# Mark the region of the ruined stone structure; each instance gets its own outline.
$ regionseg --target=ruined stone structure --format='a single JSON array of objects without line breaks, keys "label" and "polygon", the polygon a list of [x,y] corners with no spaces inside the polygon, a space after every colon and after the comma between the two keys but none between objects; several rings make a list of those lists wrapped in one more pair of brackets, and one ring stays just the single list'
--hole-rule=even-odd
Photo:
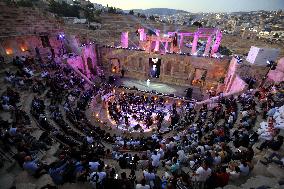
[{"label": "ruined stone structure", "polygon": [[192,56],[186,56],[175,54],[168,54],[164,55],[156,54],[149,54],[144,51],[133,51],[122,49],[104,48],[100,48],[101,53],[102,57],[102,65],[106,73],[112,74],[114,65],[117,68],[113,74],[120,74],[120,69],[125,69],[127,77],[144,80],[147,80],[149,77],[150,68],[149,63],[149,58],[157,58],[161,59],[161,68],[160,76],[157,81],[171,84],[188,86],[191,85],[198,85],[198,83],[193,83],[196,77],[196,74],[200,72],[206,72],[204,87],[206,88],[218,86],[218,80],[225,77],[229,64],[229,59],[220,59],[208,58]]},{"label": "ruined stone structure", "polygon": [[[155,36],[147,36],[143,27],[137,30],[140,36],[139,47],[149,52],[153,52],[151,51],[164,53],[171,52],[181,52],[184,45],[184,39],[189,37],[193,37],[191,50],[191,54],[197,54],[197,48],[199,38],[204,38],[207,40],[205,49],[204,56],[212,55],[217,52],[219,47],[221,43],[222,36],[222,32],[218,29],[204,28],[199,28],[196,32],[192,33],[186,32],[170,32],[166,33],[166,36],[162,36],[159,30],[155,30]],[[123,32],[121,38],[121,46],[124,48],[128,48],[128,32]],[[161,49],[159,48],[162,43],[163,48]],[[152,44],[152,43],[154,43],[154,49]],[[176,44],[174,43],[176,39]]]},{"label": "ruined stone structure", "polygon": [[54,18],[52,14],[44,13],[37,9],[34,9],[22,7],[7,7],[4,2],[0,2],[0,11],[1,9],[0,18],[0,54],[4,56],[5,59],[10,59],[15,56],[18,56],[31,54],[35,55],[36,53],[35,47],[37,47],[40,54],[44,55],[51,54],[51,49],[53,49],[55,54],[59,54],[62,49],[63,45],[64,45],[62,41],[58,40],[58,35],[64,33],[60,26],[60,22]]}]

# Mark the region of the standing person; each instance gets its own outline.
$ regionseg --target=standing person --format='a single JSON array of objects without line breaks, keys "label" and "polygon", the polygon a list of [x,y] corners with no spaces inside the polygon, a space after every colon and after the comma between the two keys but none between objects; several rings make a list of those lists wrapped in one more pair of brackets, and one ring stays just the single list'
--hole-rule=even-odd
[{"label": "standing person", "polygon": [[123,67],[121,70],[121,78],[124,78],[125,73],[125,69]]},{"label": "standing person", "polygon": [[98,188],[102,186],[104,181],[106,177],[106,173],[107,172],[103,171],[103,166],[99,166],[98,169],[98,171],[94,172],[92,172],[88,178],[89,181],[94,188]]},{"label": "standing person", "polygon": [[224,186],[228,185],[230,174],[226,172],[226,168],[225,167],[221,167],[220,173],[219,171],[216,175],[217,176],[216,179],[218,187],[226,187]]},{"label": "standing person", "polygon": [[242,160],[240,166],[239,164],[240,174],[243,176],[248,176],[250,171],[250,170],[249,166],[245,160]]},{"label": "standing person", "polygon": [[150,79],[147,79],[146,84],[148,88],[150,85]]},{"label": "standing person", "polygon": [[150,185],[151,188],[154,187],[154,181],[156,177],[155,173],[153,172],[153,168],[150,166],[148,169],[148,171],[144,170],[143,173],[143,175],[145,179],[147,184]]},{"label": "standing person", "polygon": [[124,172],[122,173],[121,174],[121,179],[119,180],[119,184],[118,188],[121,189],[133,189],[133,187],[131,181],[128,179],[127,178],[126,173]]},{"label": "standing person", "polygon": [[150,185],[146,185],[146,181],[147,180],[143,179],[141,180],[141,184],[137,184],[135,188],[136,189],[150,189]]},{"label": "standing person", "polygon": [[158,168],[160,164],[160,154],[157,154],[157,151],[154,151],[154,153],[151,157],[152,161],[152,165],[154,168]]},{"label": "standing person", "polygon": [[134,168],[133,170],[132,168],[130,174],[128,178],[131,182],[133,186],[133,189],[136,184],[136,176]]},{"label": "standing person", "polygon": [[196,180],[198,183],[198,187],[201,189],[206,188],[205,185],[206,182],[209,177],[211,176],[212,170],[211,170],[206,162],[204,162],[196,171],[194,175],[196,176]]}]

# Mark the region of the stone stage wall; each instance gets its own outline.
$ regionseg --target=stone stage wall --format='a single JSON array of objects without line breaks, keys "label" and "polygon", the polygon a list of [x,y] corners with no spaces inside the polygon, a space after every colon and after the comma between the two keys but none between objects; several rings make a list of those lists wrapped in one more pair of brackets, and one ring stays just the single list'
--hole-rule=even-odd
[{"label": "stone stage wall", "polygon": [[[100,48],[100,53],[102,57],[100,62],[106,73],[110,74],[114,72],[112,64],[118,65],[119,69],[125,69],[126,71],[125,76],[136,79],[145,80],[149,78],[150,69],[149,64],[149,58],[161,58],[160,77],[154,80],[157,82],[162,82],[170,84],[186,86],[192,85],[192,81],[194,80],[197,69],[207,70],[207,73],[203,89],[213,87],[217,88],[218,84],[218,80],[225,77],[229,66],[230,60],[225,58],[223,59],[218,59],[201,57],[187,56],[172,54],[161,55],[159,54],[150,54],[143,51],[133,51],[121,49],[105,48]],[[120,75],[120,70],[115,70],[115,74]],[[200,83],[195,85],[201,85]]]}]

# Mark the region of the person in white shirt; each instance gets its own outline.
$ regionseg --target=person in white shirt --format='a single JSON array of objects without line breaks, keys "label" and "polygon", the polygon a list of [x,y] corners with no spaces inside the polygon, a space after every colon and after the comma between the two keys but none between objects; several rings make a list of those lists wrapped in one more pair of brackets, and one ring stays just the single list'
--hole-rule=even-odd
[{"label": "person in white shirt", "polygon": [[242,161],[240,165],[239,166],[240,171],[242,176],[247,176],[249,174],[250,170],[250,168],[249,167],[245,161]]},{"label": "person in white shirt", "polygon": [[157,151],[154,151],[154,153],[151,157],[152,161],[152,166],[156,168],[159,167],[160,163],[160,154],[157,154]]},{"label": "person in white shirt", "polygon": [[179,162],[185,162],[187,158],[186,157],[184,150],[180,149],[177,153],[178,154],[178,158]]},{"label": "person in white shirt", "polygon": [[88,144],[92,144],[94,141],[93,137],[91,136],[87,136],[86,139],[88,143]]},{"label": "person in white shirt", "polygon": [[204,161],[203,165],[198,168],[195,173],[196,179],[196,181],[198,181],[201,188],[205,188],[203,187],[206,181],[211,175],[212,171]]},{"label": "person in white shirt", "polygon": [[99,186],[106,177],[106,171],[105,173],[100,165],[97,172],[92,172],[88,178],[89,181],[93,186],[95,189],[97,186],[98,184]]},{"label": "person in white shirt", "polygon": [[150,186],[148,185],[146,185],[146,181],[147,180],[143,179],[141,180],[141,184],[137,184],[135,188],[136,189],[150,189]]},{"label": "person in white shirt", "polygon": [[199,149],[201,154],[204,154],[205,152],[205,150],[204,145],[203,147],[200,143],[199,145],[196,149],[198,150]]},{"label": "person in white shirt", "polygon": [[240,175],[240,171],[239,167],[237,167],[233,168],[236,170],[227,169],[227,174],[228,172],[230,176],[229,177],[230,180],[233,181],[237,181],[239,179]]},{"label": "person in white shirt", "polygon": [[146,181],[150,181],[155,179],[155,174],[151,171],[153,170],[149,168],[148,171],[144,170],[143,173],[143,175]]},{"label": "person in white shirt", "polygon": [[220,164],[222,160],[220,155],[214,151],[210,154],[212,154],[213,160],[213,165],[219,165]]},{"label": "person in white shirt", "polygon": [[155,173],[152,172],[152,168],[148,168],[148,173],[145,169],[143,172],[143,175],[145,179],[147,184],[149,184],[152,188],[154,185],[154,181],[156,177]]},{"label": "person in white shirt", "polygon": [[101,165],[97,162],[89,162],[89,166],[91,171],[94,172],[98,170],[98,167]]}]

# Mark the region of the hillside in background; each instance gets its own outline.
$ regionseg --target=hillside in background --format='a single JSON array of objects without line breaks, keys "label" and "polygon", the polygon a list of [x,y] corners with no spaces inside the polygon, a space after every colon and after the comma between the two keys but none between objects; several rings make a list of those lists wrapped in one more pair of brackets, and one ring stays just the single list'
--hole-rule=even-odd
[{"label": "hillside in background", "polygon": [[[132,10],[136,13],[139,13],[147,15],[172,15],[182,13],[189,13],[189,12],[182,10],[171,9],[165,8],[152,8],[148,9],[144,9],[146,10],[140,9],[134,9]],[[126,11],[126,12],[130,12],[128,11],[130,10]]]}]

